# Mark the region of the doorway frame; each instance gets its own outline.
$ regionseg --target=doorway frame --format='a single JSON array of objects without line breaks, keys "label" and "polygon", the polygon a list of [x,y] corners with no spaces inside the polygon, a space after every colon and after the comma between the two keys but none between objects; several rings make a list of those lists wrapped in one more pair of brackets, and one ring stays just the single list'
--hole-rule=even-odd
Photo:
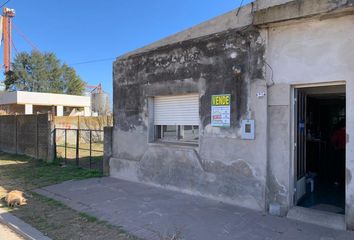
[{"label": "doorway frame", "polygon": [[[346,81],[331,81],[333,82],[311,83],[307,83],[295,84],[291,85],[291,91],[290,95],[291,99],[290,104],[290,121],[291,119],[290,126],[291,130],[290,137],[291,139],[290,144],[291,162],[290,160],[289,187],[290,185],[289,194],[289,209],[296,207],[296,197],[295,195],[297,178],[296,167],[296,150],[295,146],[296,138],[295,140],[296,134],[296,130],[297,130],[295,125],[296,119],[295,120],[296,114],[296,103],[295,99],[296,95],[296,90],[299,89],[318,87],[339,86],[344,86],[345,90],[346,113],[348,106],[347,89],[347,85]],[[345,167],[346,169],[348,159],[347,158],[347,152],[346,150],[345,159]],[[347,193],[347,187],[345,184],[345,196]],[[346,217],[347,212],[346,210],[344,216]],[[347,116],[346,118],[346,126],[347,124]],[[345,177],[346,180],[346,175]],[[346,170],[345,173],[346,174]]]}]

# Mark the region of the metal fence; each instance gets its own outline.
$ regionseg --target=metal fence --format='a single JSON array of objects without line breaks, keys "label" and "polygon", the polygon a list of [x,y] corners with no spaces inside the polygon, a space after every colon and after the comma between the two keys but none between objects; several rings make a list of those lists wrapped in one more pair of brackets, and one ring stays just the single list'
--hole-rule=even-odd
[{"label": "metal fence", "polygon": [[85,168],[97,170],[101,172],[103,171],[104,137],[104,130],[82,129],[77,129],[55,128],[54,133],[54,141],[55,153],[56,159],[66,165],[70,165],[70,164]]}]

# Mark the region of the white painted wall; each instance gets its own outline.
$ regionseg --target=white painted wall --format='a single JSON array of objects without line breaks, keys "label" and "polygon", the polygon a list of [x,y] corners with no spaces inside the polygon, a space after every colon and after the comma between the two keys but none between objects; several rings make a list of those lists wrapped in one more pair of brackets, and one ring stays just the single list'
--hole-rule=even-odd
[{"label": "white painted wall", "polygon": [[313,82],[322,82],[344,80],[350,81],[354,79],[354,63],[353,59],[354,53],[354,15],[345,17],[320,21],[315,21],[271,28],[269,30],[269,45],[267,50],[268,54],[267,58],[269,63],[273,70],[273,75],[275,83],[288,83],[295,84]]},{"label": "white painted wall", "polygon": [[87,116],[85,117],[90,116],[91,116],[91,108],[87,106],[85,107],[84,108],[84,116]]},{"label": "white painted wall", "polygon": [[38,105],[55,106],[57,105],[75,107],[80,107],[91,106],[91,101],[89,96],[80,96],[61,94],[45,93],[31,92],[17,91],[17,103],[19,104],[23,104],[30,103],[34,105]]},{"label": "white painted wall", "polygon": [[56,106],[56,116],[63,116],[64,114],[64,107],[62,106]]},{"label": "white painted wall", "polygon": [[[346,81],[347,93],[347,132],[349,141],[347,144],[347,172],[348,180],[347,185],[346,200],[347,206],[346,213],[347,223],[350,228],[354,229],[354,182],[351,178],[354,173],[354,146],[352,142],[354,141],[354,94],[354,74],[354,15],[344,17],[329,19],[320,21],[318,20],[307,22],[269,28],[268,37],[267,61],[273,70],[273,79],[276,85],[288,86],[298,84],[318,83],[340,81]],[[287,180],[291,187],[292,178],[285,173],[278,175],[279,179]],[[286,102],[281,104],[290,106],[290,97]],[[280,91],[275,91],[271,94],[280,94]],[[290,107],[288,107],[288,114],[290,114]],[[284,161],[284,159],[276,159],[279,161]],[[289,138],[291,136],[289,127]]]},{"label": "white painted wall", "polygon": [[91,100],[89,96],[81,96],[62,94],[45,93],[33,92],[17,91],[15,92],[4,92],[0,94],[0,105],[11,104],[29,104],[43,106],[58,106],[79,107],[91,107]]},{"label": "white painted wall", "polygon": [[31,104],[25,104],[25,114],[28,115],[33,114],[33,105]]}]

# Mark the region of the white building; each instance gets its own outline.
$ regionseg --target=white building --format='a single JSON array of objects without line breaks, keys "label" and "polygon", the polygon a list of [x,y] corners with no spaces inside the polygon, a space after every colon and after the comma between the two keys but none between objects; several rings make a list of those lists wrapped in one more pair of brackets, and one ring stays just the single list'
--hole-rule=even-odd
[{"label": "white building", "polygon": [[73,115],[78,115],[91,116],[91,101],[89,96],[82,96],[62,94],[46,93],[34,92],[18,91],[13,92],[4,92],[0,93],[0,115],[25,114],[46,113],[50,112],[54,112],[56,116]]}]

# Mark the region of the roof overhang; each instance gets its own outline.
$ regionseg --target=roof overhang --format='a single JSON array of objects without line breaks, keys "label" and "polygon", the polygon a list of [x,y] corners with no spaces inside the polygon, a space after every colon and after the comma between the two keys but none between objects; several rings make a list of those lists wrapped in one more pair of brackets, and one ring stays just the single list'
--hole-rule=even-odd
[{"label": "roof overhang", "polygon": [[253,25],[264,26],[282,23],[292,21],[297,21],[306,20],[310,18],[318,18],[321,20],[328,18],[338,17],[348,15],[354,14],[354,0],[294,0],[282,4],[273,6],[259,10],[254,12],[254,16]]},{"label": "roof overhang", "polygon": [[80,107],[91,107],[91,100],[89,96],[82,96],[62,94],[46,93],[34,92],[18,91],[13,92],[6,92],[0,93],[0,105],[19,104],[28,104],[44,106],[59,106]]}]

